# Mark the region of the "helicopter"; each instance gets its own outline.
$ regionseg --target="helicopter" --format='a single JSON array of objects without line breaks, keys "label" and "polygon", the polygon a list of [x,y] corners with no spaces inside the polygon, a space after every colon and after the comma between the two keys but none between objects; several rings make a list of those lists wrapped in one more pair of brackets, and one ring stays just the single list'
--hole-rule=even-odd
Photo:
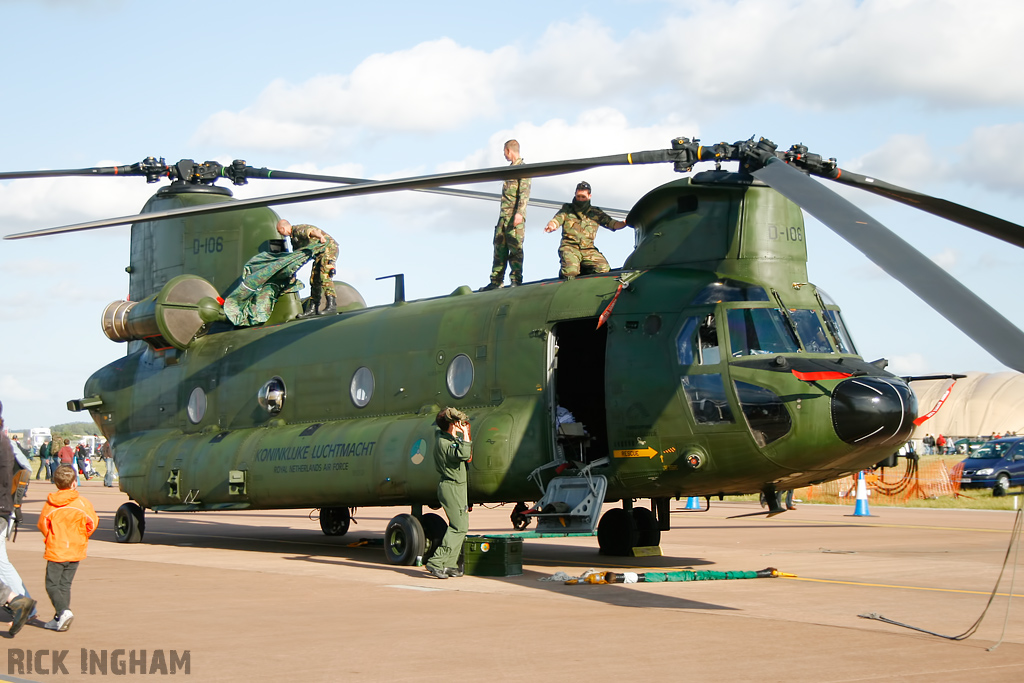
[{"label": "helicopter", "polygon": [[[991,307],[866,213],[808,176],[812,175],[879,194],[1023,247],[1024,228],[987,214],[846,170],[799,144],[783,151],[766,138],[708,145],[680,136],[665,149],[378,181],[299,174],[185,159],[172,166],[152,157],[131,166],[0,174],[0,179],[58,175],[143,175],[151,182],[170,179],[136,215],[9,235],[14,240],[131,223],[130,298],[110,304],[102,316],[105,334],[128,345],[128,354],[94,373],[68,409],[88,412],[109,441],[128,502],[117,511],[114,530],[119,543],[143,541],[145,512],[319,507],[321,531],[332,537],[346,534],[356,507],[410,506],[387,524],[384,556],[392,564],[415,564],[436,548],[447,524],[435,513],[437,476],[431,461],[435,415],[448,405],[468,413],[474,437],[468,484],[470,503],[516,503],[512,520],[517,529],[536,519],[538,532],[596,532],[601,553],[627,556],[637,547],[658,544],[673,498],[764,493],[771,514],[779,514],[778,492],[843,477],[884,460],[911,435],[918,405],[910,381],[887,372],[885,359],[868,362],[858,354],[837,303],[808,280],[803,210],[834,230],[1009,367],[1024,372],[1024,334]],[[699,161],[716,166],[656,187],[638,200],[624,220],[635,230],[635,248],[619,269],[569,280],[549,279],[482,293],[463,286],[444,296],[406,302],[402,277],[396,276],[394,303],[369,308],[355,289],[338,282],[338,313],[301,319],[302,302],[294,290],[281,294],[265,324],[238,328],[224,319],[223,298],[238,288],[243,267],[255,254],[286,252],[272,205],[411,190],[488,198],[450,185],[563,174],[596,167],[661,163],[688,174]],[[329,181],[331,187],[239,200],[214,182],[222,177],[242,185],[252,177]],[[726,161],[738,162],[737,172],[720,168]],[[599,516],[602,503],[622,502]]]}]

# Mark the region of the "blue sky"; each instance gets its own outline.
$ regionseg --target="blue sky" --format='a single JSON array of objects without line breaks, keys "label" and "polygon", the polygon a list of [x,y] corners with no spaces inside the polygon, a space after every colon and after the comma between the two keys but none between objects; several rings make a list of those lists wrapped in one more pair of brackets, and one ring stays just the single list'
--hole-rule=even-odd
[{"label": "blue sky", "polygon": [[[1024,59],[1015,44],[1024,27],[1024,7],[1012,2],[760,0],[733,2],[520,2],[500,13],[481,3],[394,3],[348,7],[348,3],[316,2],[174,5],[96,0],[0,1],[6,53],[17,55],[0,76],[0,171],[133,163],[147,156],[246,161],[255,166],[380,178],[501,164],[501,142],[516,136],[528,162],[660,148],[677,134],[717,143],[763,134],[784,148],[799,142],[855,171],[946,198],[1024,225],[1019,149],[1024,148]],[[63,408],[94,370],[125,352],[102,335],[98,319],[105,304],[127,296],[128,229],[113,229],[1,244],[4,334],[0,336],[0,395],[9,427],[25,428],[80,419]],[[393,284],[373,278],[405,271],[409,297],[431,296],[486,283],[496,207],[482,202],[416,195],[383,196],[281,208],[288,220],[319,224],[341,242],[340,278],[355,284],[371,305],[390,302]],[[895,372],[1003,371],[1004,367],[829,231],[808,218],[809,276],[837,301],[865,358],[888,357]],[[1021,250],[879,198],[842,189],[843,193],[939,263],[1020,326],[1024,324],[1017,297]],[[154,188],[140,179],[88,178],[0,182],[1,234],[137,212]],[[562,200],[583,176],[594,185],[595,204],[627,209],[647,190],[675,178],[668,168],[625,168],[534,181],[535,196]],[[527,221],[525,276],[529,281],[557,274],[557,237],[541,232],[550,212],[533,207]],[[600,234],[597,246],[618,266],[632,248],[632,231]],[[281,182],[248,185],[235,196],[281,193],[304,185]],[[458,261],[442,245],[460,239]]]}]

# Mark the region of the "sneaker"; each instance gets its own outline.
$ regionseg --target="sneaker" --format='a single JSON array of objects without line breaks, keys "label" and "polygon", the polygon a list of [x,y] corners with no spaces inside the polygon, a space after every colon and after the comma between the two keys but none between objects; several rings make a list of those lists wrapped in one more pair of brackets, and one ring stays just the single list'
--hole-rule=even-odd
[{"label": "sneaker", "polygon": [[58,617],[55,616],[52,620],[49,621],[44,624],[44,628],[50,630],[58,630]]},{"label": "sneaker", "polygon": [[69,610],[64,610],[61,614],[58,620],[57,629],[58,631],[63,632],[68,630],[74,618],[73,613]]},{"label": "sneaker", "polygon": [[449,567],[445,569],[445,571],[448,577],[456,578],[464,576],[464,571],[456,567]]},{"label": "sneaker", "polygon": [[489,291],[501,288],[503,286],[499,283],[490,282],[490,283],[479,289],[478,291],[481,292]]},{"label": "sneaker", "polygon": [[36,605],[36,601],[24,596],[20,595],[9,601],[9,606],[13,616],[13,621],[8,633],[13,637],[18,633],[28,620]]},{"label": "sneaker", "polygon": [[449,578],[448,573],[442,568],[435,568],[428,565],[425,568],[428,574],[436,578],[441,579],[445,579]]}]

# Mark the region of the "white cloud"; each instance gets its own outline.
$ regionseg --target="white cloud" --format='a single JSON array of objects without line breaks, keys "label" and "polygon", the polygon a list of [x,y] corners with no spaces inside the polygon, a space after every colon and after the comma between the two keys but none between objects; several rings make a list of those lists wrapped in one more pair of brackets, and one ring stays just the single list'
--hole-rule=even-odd
[{"label": "white cloud", "polygon": [[349,74],[320,75],[301,83],[293,84],[281,79],[273,81],[259,96],[253,105],[239,112],[220,111],[202,124],[193,139],[193,144],[214,142],[224,145],[243,145],[264,149],[307,148],[322,146],[344,129],[357,128],[380,131],[424,132],[454,129],[477,117],[493,114],[497,107],[495,88],[505,64],[516,60],[515,48],[505,47],[488,53],[458,45],[449,38],[423,42],[408,50],[370,55]]},{"label": "white cloud", "polygon": [[960,107],[1024,104],[1024,80],[1006,77],[997,88],[979,74],[1005,73],[1008,66],[1020,63],[1015,40],[1024,28],[1024,6],[997,0],[964,3],[957,0],[744,0],[721,2],[689,2],[653,28],[637,29],[621,38],[595,17],[551,24],[536,40],[486,51],[463,46],[448,38],[426,41],[408,49],[368,56],[349,73],[327,73],[299,82],[276,79],[244,110],[217,112],[199,126],[192,144],[215,143],[266,149],[318,149],[330,144],[349,145],[369,135],[388,133],[437,133],[511,113],[519,118],[540,106],[549,112],[610,106],[623,110],[702,111],[723,106],[751,107],[768,101],[794,108],[834,109],[885,101]]},{"label": "white cloud", "polygon": [[1017,196],[1024,185],[1024,167],[1020,162],[1020,151],[1024,146],[1024,123],[1016,123],[975,128],[969,139],[958,148],[966,165],[972,172],[963,179],[967,182],[975,182],[991,188]]},{"label": "white cloud", "polygon": [[86,221],[113,216],[129,215],[138,212],[156,188],[140,178],[64,177],[12,181],[0,184],[0,218],[7,234],[39,227]]},{"label": "white cloud", "polygon": [[951,248],[946,248],[941,252],[930,257],[932,261],[942,268],[948,271],[952,269],[957,265],[958,259],[958,255],[957,251]]}]

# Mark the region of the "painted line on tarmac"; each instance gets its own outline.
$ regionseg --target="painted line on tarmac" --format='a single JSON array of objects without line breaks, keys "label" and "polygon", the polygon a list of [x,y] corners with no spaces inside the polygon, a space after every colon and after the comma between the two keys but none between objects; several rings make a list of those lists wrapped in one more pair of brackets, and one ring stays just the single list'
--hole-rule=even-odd
[{"label": "painted line on tarmac", "polygon": [[776,520],[811,525],[835,525],[872,527],[929,530],[972,532],[1010,533],[1012,528],[1003,529],[983,528],[957,527],[901,524],[873,522],[862,522],[850,521],[838,522],[834,520],[816,520],[794,519],[780,520]]},{"label": "painted line on tarmac", "polygon": [[[958,593],[962,594],[983,595],[990,595],[992,591],[978,591],[958,589],[937,588],[916,586],[898,585],[861,582],[821,579],[802,577],[779,577],[789,580],[845,585],[899,589],[916,590],[932,592]],[[998,596],[1005,597],[1024,598],[1024,594],[995,593]]]}]

